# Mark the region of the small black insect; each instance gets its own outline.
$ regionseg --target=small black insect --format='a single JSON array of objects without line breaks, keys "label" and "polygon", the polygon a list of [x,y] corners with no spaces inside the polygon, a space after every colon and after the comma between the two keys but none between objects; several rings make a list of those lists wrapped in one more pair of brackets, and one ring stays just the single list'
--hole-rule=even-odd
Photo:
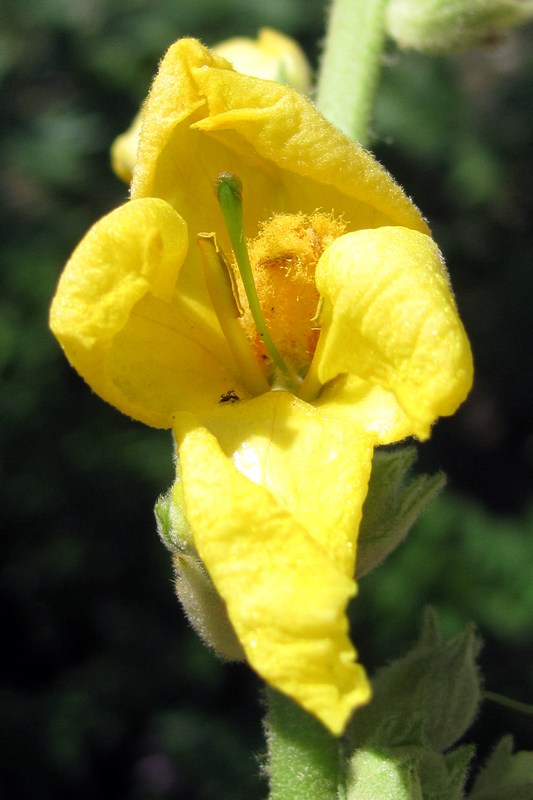
[{"label": "small black insect", "polygon": [[234,390],[230,389],[229,391],[221,395],[220,398],[219,403],[234,402],[238,401],[240,399]]}]

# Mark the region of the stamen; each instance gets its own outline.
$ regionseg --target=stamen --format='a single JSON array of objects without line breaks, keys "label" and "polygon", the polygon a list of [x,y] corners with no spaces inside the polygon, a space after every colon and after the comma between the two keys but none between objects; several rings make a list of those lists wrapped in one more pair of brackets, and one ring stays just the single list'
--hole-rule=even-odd
[{"label": "stamen", "polygon": [[298,391],[298,397],[306,402],[311,402],[317,398],[323,386],[318,377],[318,370],[317,366],[318,360],[316,356],[319,351],[319,345],[318,345],[309,368]]},{"label": "stamen", "polygon": [[215,183],[215,187],[218,200],[232,244],[236,260],[247,297],[251,313],[258,332],[273,361],[289,386],[294,387],[298,385],[298,379],[294,372],[287,366],[271,338],[265,321],[259,301],[249,258],[243,227],[242,194],[242,184],[238,177],[230,173],[221,173]]},{"label": "stamen", "polygon": [[323,346],[325,331],[331,318],[331,308],[329,304],[325,299],[321,297],[313,320],[320,326],[320,333],[316,348],[311,363],[298,392],[298,397],[307,402],[311,402],[317,398],[323,387],[323,385],[318,376],[318,364]]},{"label": "stamen", "polygon": [[256,359],[247,336],[238,320],[242,313],[232,272],[222,253],[217,246],[215,233],[200,233],[197,237],[197,242],[201,252],[206,284],[211,301],[225,337],[238,367],[246,389],[253,395],[259,395],[271,389]]}]

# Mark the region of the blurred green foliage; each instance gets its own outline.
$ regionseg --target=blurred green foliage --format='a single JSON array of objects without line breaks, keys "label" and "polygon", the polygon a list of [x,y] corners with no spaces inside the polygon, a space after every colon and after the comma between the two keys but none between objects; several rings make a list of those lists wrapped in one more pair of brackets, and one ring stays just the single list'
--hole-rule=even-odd
[{"label": "blurred green foliage", "polygon": [[[108,145],[128,125],[168,44],[181,35],[195,35],[210,43],[269,24],[297,37],[316,64],[318,41],[323,34],[323,3],[318,0],[198,0],[194,4],[181,0],[4,0],[0,10],[0,37],[2,257],[0,307],[2,538],[1,592],[5,641],[0,691],[2,748],[0,796],[13,799],[122,798],[129,800],[242,800],[264,794],[257,767],[262,748],[256,680],[242,667],[220,666],[187,629],[173,595],[171,565],[155,533],[152,504],[172,480],[172,446],[169,435],[132,423],[94,397],[68,365],[47,329],[47,307],[64,261],[92,222],[126,197],[126,188],[109,172]],[[474,345],[478,376],[471,399],[454,419],[440,422],[430,443],[421,448],[421,465],[448,471],[451,486],[418,523],[408,542],[381,568],[364,580],[354,607],[354,634],[364,662],[374,667],[404,651],[418,630],[424,604],[432,602],[450,633],[473,619],[487,642],[481,658],[488,689],[533,702],[532,492],[533,420],[530,334],[533,179],[532,169],[533,54],[530,31],[523,30],[496,47],[450,58],[428,58],[389,51],[385,65],[373,139],[378,155],[424,210],[446,255],[460,307]],[[504,730],[515,731],[519,747],[533,747],[527,718],[487,705],[472,735],[484,755]]]}]

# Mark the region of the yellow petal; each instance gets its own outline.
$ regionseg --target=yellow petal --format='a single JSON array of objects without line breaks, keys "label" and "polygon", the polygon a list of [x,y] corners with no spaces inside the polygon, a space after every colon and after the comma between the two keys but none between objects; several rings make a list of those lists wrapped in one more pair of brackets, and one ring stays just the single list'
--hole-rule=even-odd
[{"label": "yellow petal", "polygon": [[370,153],[344,135],[323,117],[307,99],[288,87],[213,68],[195,69],[192,73],[200,94],[208,99],[209,114],[194,124],[195,129],[206,133],[222,147],[241,158],[250,188],[245,196],[253,192],[253,172],[259,162],[261,171],[270,173],[270,197],[275,211],[312,213],[318,208],[343,214],[350,229],[370,228],[386,224],[401,224],[427,231],[427,227],[417,210],[400,188]]},{"label": "yellow petal", "polygon": [[[171,46],[162,62],[143,110],[143,122],[132,186],[132,198],[153,196],[165,199],[187,220],[191,241],[200,231],[215,231],[222,250],[230,253],[230,244],[213,191],[213,184],[221,172],[237,174],[243,183],[245,235],[256,236],[260,223],[276,212],[312,214],[318,208],[344,216],[349,230],[399,223],[425,232],[428,228],[417,210],[390,176],[372,156],[326,121],[309,101],[287,86],[239,74],[230,68],[230,64],[193,39],[182,39]],[[199,256],[192,250],[184,267],[183,284],[193,297],[204,297]]]},{"label": "yellow petal", "polygon": [[283,391],[274,391],[245,402],[221,404],[201,417],[202,422],[216,437],[222,449],[233,461],[239,471],[253,481],[266,487],[279,505],[295,518],[324,550],[332,563],[349,577],[353,577],[355,565],[355,544],[370,473],[373,445],[370,437],[354,430],[352,424],[335,418]]},{"label": "yellow petal", "polygon": [[[212,185],[221,171],[236,172],[244,185],[244,197],[256,207],[247,215],[254,226],[275,211],[313,213],[317,208],[334,209],[346,216],[349,226],[359,228],[395,223],[426,231],[427,227],[416,209],[396,183],[371,155],[325,120],[308,100],[287,86],[240,74],[231,69],[228,63],[193,39],[182,39],[171,46],[163,60],[144,108],[139,157],[132,188],[133,196],[158,196],[168,200],[182,213],[180,206],[188,209],[191,200],[194,208],[184,213],[188,221],[197,217],[196,203],[212,194]],[[194,174],[194,184],[186,178]]]},{"label": "yellow petal", "polygon": [[[244,37],[234,37],[224,41],[212,48],[212,52],[216,53],[231,63],[235,71],[268,80],[275,80],[289,85],[302,94],[309,94],[311,90],[311,68],[302,50],[294,40],[270,28],[264,28],[259,31],[257,40]],[[127,131],[115,139],[111,149],[111,161],[114,172],[122,180],[127,183],[131,181],[136,158],[143,113],[138,112]]]},{"label": "yellow petal", "polygon": [[210,312],[179,294],[176,288],[181,267],[187,251],[187,225],[164,200],[144,199],[125,204],[96,223],[76,249],[64,270],[50,311],[50,325],[71,363],[98,394],[124,413],[155,427],[171,427],[174,411],[216,404],[224,392],[233,389],[244,395],[232,370],[232,361],[221,333],[214,325]]},{"label": "yellow petal", "polygon": [[331,418],[341,419],[355,426],[357,430],[363,431],[370,435],[375,445],[382,445],[401,440],[413,434],[412,423],[398,403],[395,397],[389,390],[354,375],[343,374],[326,384],[317,400],[313,401],[313,405]]},{"label": "yellow petal", "polygon": [[[308,456],[317,456],[320,448],[305,441],[319,438],[296,426],[302,408],[295,414],[290,398],[272,393],[260,398],[221,409],[227,420],[220,415],[209,423],[216,435],[180,414],[175,428],[186,511],[197,549],[227,607],[230,620],[253,668],[268,682],[317,716],[335,734],[341,733],[353,710],[368,701],[370,692],[363,668],[355,662],[356,654],[348,636],[347,603],[356,590],[352,578],[328,554],[327,530],[322,532],[324,545],[319,541],[318,524],[312,534],[290,509],[295,504],[286,490],[279,499],[275,493],[289,471],[281,462],[282,451],[290,463],[295,463],[302,433],[300,480],[307,471],[311,482],[309,488],[299,487],[297,494],[314,492],[327,506],[329,499],[323,489],[327,475],[328,491],[336,492],[335,471],[330,485],[327,460],[308,462]],[[335,452],[335,445],[326,441],[334,426],[324,425],[323,454]],[[322,491],[317,495],[318,478],[311,475],[312,471],[322,474]],[[314,500],[315,513],[323,518],[326,514]],[[362,502],[355,486],[354,504]],[[255,422],[255,432],[243,439]],[[363,458],[363,474],[369,472]],[[268,452],[268,439],[274,452]],[[231,422],[236,410],[239,418]],[[358,451],[352,453],[357,464]],[[243,418],[237,410],[244,407]]]},{"label": "yellow petal", "polygon": [[[316,354],[319,379],[324,383],[344,373],[356,376],[372,386],[378,386],[390,393],[410,422],[410,433],[422,439],[428,437],[430,427],[437,417],[452,414],[466,397],[472,382],[472,359],[468,340],[458,316],[441,255],[435,243],[423,234],[402,227],[384,227],[377,230],[349,233],[339,238],[324,252],[317,266],[316,278],[318,291],[325,299],[327,317]],[[390,442],[397,439],[399,431],[392,427]]]}]

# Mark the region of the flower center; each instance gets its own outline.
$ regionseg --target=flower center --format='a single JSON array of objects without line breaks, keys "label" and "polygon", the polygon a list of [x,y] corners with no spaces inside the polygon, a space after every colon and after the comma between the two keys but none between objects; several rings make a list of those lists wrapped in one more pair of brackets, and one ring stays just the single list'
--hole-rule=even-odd
[{"label": "flower center", "polygon": [[[346,230],[344,221],[318,211],[312,214],[276,214],[262,225],[256,238],[247,243],[243,232],[242,187],[238,177],[223,172],[216,181],[215,188],[233,248],[236,269],[235,273],[217,246],[214,234],[199,234],[198,241],[202,255],[206,285],[221,326],[248,390],[255,396],[271,388],[283,388],[307,398],[316,396],[320,388],[313,369],[313,359],[320,333],[319,318],[320,300],[315,281],[316,266],[323,251]],[[248,303],[247,309],[241,306],[239,288],[245,292]]]},{"label": "flower center", "polygon": [[[298,214],[277,214],[263,224],[257,237],[247,243],[252,272],[261,309],[268,329],[286,364],[301,380],[307,373],[315,351],[320,331],[317,321],[317,310],[320,298],[315,283],[315,272],[317,263],[323,251],[338,237],[344,233],[345,225],[343,221],[321,212],[316,212],[312,215]],[[263,338],[257,329],[249,309],[245,309],[241,321],[260,363],[266,367],[268,378],[275,380],[272,370],[276,367],[272,362]]]}]

